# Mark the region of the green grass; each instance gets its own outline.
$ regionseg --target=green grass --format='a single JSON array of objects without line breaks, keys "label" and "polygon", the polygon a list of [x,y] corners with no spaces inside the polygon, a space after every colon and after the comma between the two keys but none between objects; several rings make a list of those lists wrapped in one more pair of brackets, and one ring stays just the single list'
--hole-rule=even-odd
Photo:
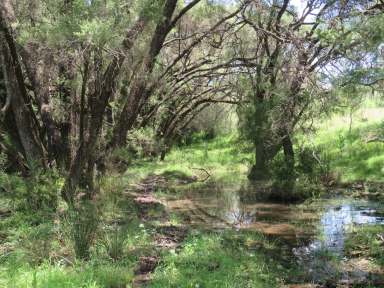
[{"label": "green grass", "polygon": [[0,287],[9,288],[35,288],[39,287],[50,288],[72,288],[76,287],[93,288],[104,288],[125,287],[132,281],[132,275],[126,267],[114,265],[106,262],[102,265],[98,265],[90,263],[78,263],[73,267],[66,267],[63,265],[45,263],[39,266],[35,267],[19,264],[15,262],[7,267],[2,266],[0,269]]},{"label": "green grass", "polygon": [[[384,142],[377,142],[367,143],[367,139],[375,136],[384,139],[384,108],[372,107],[371,103],[354,113],[351,132],[349,129],[349,117],[337,114],[326,120],[319,120],[316,124],[316,133],[311,135],[297,135],[296,144],[313,147],[319,150],[322,162],[329,164],[330,171],[339,177],[342,182],[351,182],[360,180],[367,181],[384,181]],[[250,167],[254,161],[254,153],[251,144],[240,141],[235,133],[218,137],[212,140],[192,144],[188,146],[174,147],[166,157],[165,161],[154,160],[146,161],[139,160],[134,162],[124,175],[125,182],[138,181],[151,173],[160,174],[171,171],[176,171],[189,175],[206,176],[202,172],[192,168],[204,168],[212,175],[211,180],[229,182],[245,180]]]},{"label": "green grass", "polygon": [[384,251],[383,247],[384,243],[382,237],[384,237],[384,225],[368,225],[364,226],[354,226],[352,233],[349,234],[347,239],[345,243],[346,252],[351,255],[356,249],[360,254],[361,256],[368,257],[381,267],[384,267]]},{"label": "green grass", "polygon": [[152,173],[159,174],[166,172],[178,172],[187,175],[195,175],[202,178],[207,177],[204,173],[195,168],[204,168],[210,173],[213,180],[218,181],[230,182],[245,179],[249,168],[249,164],[253,162],[254,155],[248,151],[250,146],[238,140],[238,136],[234,134],[219,137],[210,141],[197,143],[187,146],[173,148],[163,161],[158,160],[150,161],[144,161],[140,160],[135,162],[126,172],[124,176],[127,182],[137,181]]},{"label": "green grass", "polygon": [[[248,170],[254,159],[253,146],[239,140],[237,134],[221,136],[212,140],[174,148],[166,157],[165,161],[139,159],[134,161],[123,175],[110,175],[101,180],[102,210],[98,232],[92,246],[91,260],[87,262],[79,262],[75,260],[72,243],[68,233],[68,228],[59,214],[51,211],[32,214],[17,210],[8,198],[0,196],[0,212],[11,210],[13,214],[0,217],[0,287],[32,288],[37,287],[84,287],[88,288],[115,287],[130,287],[133,277],[133,272],[139,257],[153,253],[152,238],[154,222],[145,226],[135,217],[135,209],[132,204],[122,193],[130,184],[137,182],[152,174],[160,174],[172,180],[185,179],[193,175],[201,179],[206,177],[205,173],[196,168],[206,169],[211,176],[208,180],[225,184],[243,182],[246,178]],[[163,252],[160,265],[156,270],[150,287],[277,287],[287,274],[293,272],[279,265],[279,255],[273,258],[275,246],[257,233],[231,232],[219,233],[195,232],[181,244],[180,250]],[[348,118],[339,115],[318,124],[318,131],[311,139],[298,136],[297,142],[320,149],[323,162],[328,160],[331,171],[340,175],[340,179],[345,182],[359,180],[384,181],[384,143],[377,142],[369,143],[365,141],[369,135],[383,135],[384,108],[365,108],[357,113],[350,133]],[[382,226],[359,227],[347,241],[347,251],[352,251],[358,247],[363,247],[364,255],[371,257],[380,265],[384,265],[384,256],[382,247],[377,235],[384,232]],[[114,220],[123,220],[129,223],[127,230],[116,231]],[[262,243],[262,248],[252,249],[250,243]],[[169,221],[174,224],[179,222],[177,216],[171,215]],[[48,189],[59,185],[49,185],[48,181],[44,187]],[[65,208],[60,201],[59,210]],[[177,188],[171,193],[177,193],[181,188]],[[122,239],[120,233],[127,234]],[[206,185],[200,182],[193,185]],[[25,192],[23,187],[20,196]]]},{"label": "green grass", "polygon": [[306,139],[304,141],[318,148],[322,151],[322,157],[325,161],[329,161],[331,171],[338,175],[343,182],[351,182],[360,180],[367,181],[383,181],[384,177],[384,142],[377,142],[367,143],[367,140],[372,137],[384,138],[384,128],[383,124],[384,118],[384,108],[363,108],[355,114],[351,131],[349,131],[349,119],[345,116],[337,115],[330,119],[318,125],[318,130],[313,139]]},{"label": "green grass", "polygon": [[[65,216],[65,211],[60,215],[56,213],[33,213],[26,211],[16,211],[0,220],[0,288],[73,288],[77,287],[92,288],[106,288],[129,287],[132,282],[135,267],[140,256],[149,252],[152,247],[151,231],[142,225],[134,216],[133,210],[128,213],[129,221],[124,229],[111,223],[111,219],[121,219],[121,211],[111,209],[112,204],[108,204],[103,209],[109,209],[108,213],[103,213],[92,245],[90,261],[83,262],[75,259],[73,242],[71,238],[70,225]],[[3,199],[0,209],[4,210],[9,209],[9,202]],[[118,252],[118,259],[111,259]],[[123,205],[122,209],[128,209]]]},{"label": "green grass", "polygon": [[162,263],[155,271],[153,281],[149,287],[204,287],[208,288],[219,287],[238,288],[253,287],[279,287],[278,283],[285,272],[284,268],[275,262],[260,250],[247,249],[247,244],[254,243],[263,243],[259,245],[271,246],[272,244],[266,241],[260,234],[254,233],[241,233],[225,232],[224,234],[220,233],[205,233],[192,236],[186,240],[180,252],[176,253],[174,251],[164,256]]}]

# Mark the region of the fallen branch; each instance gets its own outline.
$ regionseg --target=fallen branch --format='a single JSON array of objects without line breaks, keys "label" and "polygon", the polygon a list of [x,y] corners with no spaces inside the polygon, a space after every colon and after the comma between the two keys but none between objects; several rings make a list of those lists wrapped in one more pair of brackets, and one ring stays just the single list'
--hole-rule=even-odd
[{"label": "fallen branch", "polygon": [[384,138],[378,137],[372,137],[367,139],[366,138],[365,143],[380,142],[382,142],[380,143],[384,142]]},{"label": "fallen branch", "polygon": [[198,170],[202,171],[206,173],[207,177],[202,180],[197,180],[200,182],[204,182],[210,178],[211,176],[211,175],[206,169],[202,168],[190,168],[193,170]]}]

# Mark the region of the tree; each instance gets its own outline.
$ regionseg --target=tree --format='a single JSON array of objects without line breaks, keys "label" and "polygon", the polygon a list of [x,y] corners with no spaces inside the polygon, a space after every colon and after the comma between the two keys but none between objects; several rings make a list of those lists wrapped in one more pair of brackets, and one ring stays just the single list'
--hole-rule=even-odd
[{"label": "tree", "polygon": [[307,1],[306,6],[300,14],[286,1],[274,1],[270,4],[259,1],[252,1],[242,18],[247,24],[246,31],[254,35],[251,41],[243,40],[239,49],[242,55],[252,55],[255,60],[247,67],[246,74],[240,84],[249,86],[246,92],[250,104],[242,107],[241,111],[245,114],[244,121],[248,137],[254,142],[255,148],[256,162],[251,171],[249,178],[253,180],[265,179],[269,177],[269,164],[279,151],[283,148],[288,179],[293,174],[294,164],[294,151],[292,143],[292,138],[296,126],[313,100],[309,92],[312,87],[319,86],[319,77],[330,65],[335,64],[351,50],[364,40],[356,36],[356,19],[366,21],[365,12],[370,1],[363,2],[349,1]]}]

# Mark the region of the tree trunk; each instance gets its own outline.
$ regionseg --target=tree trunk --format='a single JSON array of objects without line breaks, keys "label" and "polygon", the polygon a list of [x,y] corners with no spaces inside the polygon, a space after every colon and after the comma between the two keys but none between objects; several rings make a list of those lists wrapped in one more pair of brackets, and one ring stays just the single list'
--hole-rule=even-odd
[{"label": "tree trunk", "polygon": [[295,163],[293,145],[291,139],[289,135],[288,135],[284,137],[282,142],[284,153],[286,166],[289,171],[290,175],[293,171],[294,173],[294,165]]},{"label": "tree trunk", "polygon": [[254,131],[255,157],[255,163],[250,172],[247,178],[253,181],[266,180],[270,175],[268,165],[271,158],[268,152],[269,148],[266,146],[271,144],[269,143],[267,144],[268,131],[267,127],[268,123],[266,112],[263,101],[263,95],[259,95],[255,101],[255,111],[253,116],[254,118],[254,123],[255,127]]},{"label": "tree trunk", "polygon": [[0,57],[2,57],[3,74],[5,81],[5,85],[7,94],[10,98],[10,106],[13,113],[17,129],[27,162],[31,166],[36,166],[45,167],[46,163],[44,147],[39,134],[39,124],[34,113],[32,105],[24,83],[24,76],[14,38],[12,33],[11,26],[16,20],[11,2],[7,0],[0,2],[0,36],[1,46]]},{"label": "tree trunk", "polygon": [[268,165],[268,156],[266,152],[264,140],[260,139],[261,140],[258,140],[255,146],[256,146],[255,153],[255,164],[251,169],[250,173],[248,176],[249,179],[254,181],[263,180],[267,180],[270,175]]},{"label": "tree trunk", "polygon": [[32,166],[36,166],[45,167],[45,157],[44,148],[34,125],[35,122],[31,113],[31,109],[27,108],[30,103],[26,104],[21,90],[26,88],[19,85],[25,85],[19,81],[18,81],[15,70],[16,68],[14,63],[19,61],[17,59],[13,59],[7,46],[8,45],[2,44],[2,51],[3,73],[5,80],[5,84],[7,93],[11,98],[10,106],[14,116],[17,130],[23,149],[24,154],[29,165]]},{"label": "tree trunk", "polygon": [[[133,46],[140,33],[144,28],[147,22],[145,18],[139,18],[135,24],[128,30],[125,38],[122,44],[123,51],[113,59],[106,69],[104,73],[98,73],[97,86],[92,94],[88,96],[88,106],[87,117],[80,118],[79,141],[78,146],[71,162],[68,174],[61,192],[63,198],[70,204],[74,201],[76,194],[82,190],[86,193],[86,198],[91,198],[94,194],[94,164],[96,160],[96,150],[102,127],[106,109],[110,99],[113,95],[116,86],[116,82],[121,71],[121,68],[125,60],[125,55]],[[86,85],[87,79],[83,79],[83,90],[81,94],[80,105],[81,112],[84,113],[85,97],[86,90],[84,85]]]}]

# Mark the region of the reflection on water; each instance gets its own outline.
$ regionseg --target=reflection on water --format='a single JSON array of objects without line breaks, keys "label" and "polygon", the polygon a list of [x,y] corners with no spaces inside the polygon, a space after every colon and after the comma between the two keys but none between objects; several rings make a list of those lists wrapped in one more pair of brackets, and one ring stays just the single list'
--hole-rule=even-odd
[{"label": "reflection on water", "polygon": [[273,203],[265,201],[265,195],[263,190],[258,187],[238,185],[228,186],[222,186],[216,185],[201,189],[188,191],[181,199],[167,201],[166,205],[171,209],[187,214],[191,224],[207,226],[215,228],[222,228],[227,227],[239,229],[246,229],[257,230],[269,234],[277,235],[286,238],[295,239],[303,232],[301,227],[296,227],[291,223],[303,220],[307,221],[318,216],[307,212],[303,209],[298,209],[298,206],[278,203]]},{"label": "reflection on water", "polygon": [[335,207],[333,206],[328,207],[322,216],[320,222],[323,236],[322,241],[317,241],[319,247],[323,248],[325,247],[333,251],[341,254],[343,251],[345,236],[348,229],[352,225],[384,223],[383,218],[374,216],[375,210],[369,207],[369,203],[365,203],[347,202]]},{"label": "reflection on water", "polygon": [[[296,257],[299,264],[306,268],[307,276],[312,281],[318,282],[327,279],[332,279],[336,278],[343,279],[349,279],[357,276],[355,272],[353,276],[343,271],[340,267],[336,267],[338,262],[332,261],[332,257],[336,257],[342,260],[347,260],[344,256],[344,248],[345,240],[353,225],[384,224],[384,218],[377,215],[374,204],[369,202],[355,201],[348,199],[338,199],[338,205],[334,204],[324,203],[324,211],[321,215],[318,228],[319,234],[309,245],[293,248],[293,252]],[[359,278],[368,276],[358,271]]]},{"label": "reflection on water", "polygon": [[333,263],[325,255],[330,253],[335,257],[343,258],[343,253],[346,236],[353,225],[384,224],[384,217],[377,212],[375,204],[371,202],[361,201],[356,201],[349,199],[333,199],[320,201],[315,205],[308,207],[297,205],[290,205],[265,201],[264,192],[260,187],[239,185],[227,186],[216,185],[202,189],[188,191],[184,198],[176,200],[167,200],[167,206],[172,209],[188,215],[189,224],[202,225],[209,228],[224,228],[247,229],[258,231],[284,239],[289,239],[292,246],[292,251],[298,262],[306,268],[311,281],[318,281],[325,275],[332,278],[338,272]]}]

